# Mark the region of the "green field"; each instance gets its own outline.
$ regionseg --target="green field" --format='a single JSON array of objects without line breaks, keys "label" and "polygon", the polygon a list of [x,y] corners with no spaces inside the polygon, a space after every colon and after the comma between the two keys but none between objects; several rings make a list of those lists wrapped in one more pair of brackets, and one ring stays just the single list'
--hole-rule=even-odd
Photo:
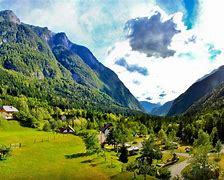
[{"label": "green field", "polygon": [[[38,131],[37,129],[21,127],[17,121],[12,121],[2,120],[0,123],[0,144],[12,146],[12,154],[5,160],[0,162],[0,179],[42,179],[46,180],[51,179],[96,179],[133,179],[133,173],[129,172],[121,172],[122,167],[122,163],[118,161],[115,151],[106,152],[106,157],[97,157],[96,155],[88,156],[85,155],[85,146],[82,139],[79,136],[58,134],[51,132]],[[155,162],[160,163],[165,162],[172,157],[170,152],[168,151],[163,153],[163,159]],[[129,156],[129,162],[134,161],[137,156]],[[143,176],[138,175],[136,179],[144,179]],[[184,160],[185,158],[180,157],[180,161]],[[148,179],[155,179],[149,176],[148,175]],[[141,141],[143,140],[139,139],[137,140]]]},{"label": "green field", "polygon": [[[15,144],[21,143],[22,147],[13,148],[12,155],[6,159],[8,160],[0,161],[0,179],[72,179],[131,179],[134,174],[127,172],[121,174],[121,163],[117,159],[116,153],[108,152],[106,162],[103,157],[89,156],[78,156],[82,153],[85,153],[85,147],[81,138],[73,135],[67,135],[57,134],[50,132],[44,132],[33,129],[21,127],[18,122],[2,120],[0,127],[0,144],[4,144],[8,146],[11,144],[15,147]],[[66,159],[64,155],[73,155],[72,159]],[[143,179],[140,175],[138,178]],[[110,166],[112,161],[112,167]]]}]

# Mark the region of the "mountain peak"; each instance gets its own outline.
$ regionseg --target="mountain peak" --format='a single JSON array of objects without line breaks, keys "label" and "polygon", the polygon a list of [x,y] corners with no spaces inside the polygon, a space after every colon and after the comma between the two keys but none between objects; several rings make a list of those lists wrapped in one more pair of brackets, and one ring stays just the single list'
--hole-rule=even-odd
[{"label": "mountain peak", "polygon": [[64,32],[60,32],[60,33],[55,34],[53,40],[53,44],[58,45],[62,45],[69,49],[71,49],[69,48],[73,45],[72,44],[65,33]]},{"label": "mountain peak", "polygon": [[19,18],[15,15],[13,11],[9,10],[3,10],[5,11],[0,11],[0,22],[5,20],[6,21],[15,22],[13,23],[20,24],[21,23]]}]

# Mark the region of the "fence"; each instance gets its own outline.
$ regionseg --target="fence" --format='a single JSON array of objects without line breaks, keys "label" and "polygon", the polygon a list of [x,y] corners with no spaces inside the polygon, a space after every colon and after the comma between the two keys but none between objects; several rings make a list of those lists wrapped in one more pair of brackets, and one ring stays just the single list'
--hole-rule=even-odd
[{"label": "fence", "polygon": [[22,143],[12,143],[11,145],[10,143],[10,148],[14,149],[12,148],[18,148],[22,147]]},{"label": "fence", "polygon": [[9,147],[13,149],[17,148],[21,148],[25,146],[28,146],[33,145],[38,143],[51,142],[59,140],[64,137],[70,136],[68,135],[70,134],[54,134],[54,135],[43,137],[38,138],[34,138],[28,141],[14,142],[9,144]]}]

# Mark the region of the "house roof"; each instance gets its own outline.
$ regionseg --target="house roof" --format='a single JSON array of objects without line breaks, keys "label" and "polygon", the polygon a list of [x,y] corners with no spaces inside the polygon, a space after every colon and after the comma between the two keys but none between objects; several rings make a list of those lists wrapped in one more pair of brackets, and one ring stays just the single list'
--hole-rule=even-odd
[{"label": "house roof", "polygon": [[69,130],[70,130],[74,132],[76,131],[69,125],[61,128],[59,128],[60,131]]},{"label": "house roof", "polygon": [[18,109],[14,108],[16,107],[10,106],[2,106],[2,109],[6,111],[7,112],[18,112]]},{"label": "house roof", "polygon": [[99,129],[104,133],[106,130],[107,129],[112,126],[112,123],[109,123],[105,124],[103,128]]},{"label": "house roof", "polygon": [[72,130],[74,132],[76,131],[69,125],[68,124],[68,128]]}]

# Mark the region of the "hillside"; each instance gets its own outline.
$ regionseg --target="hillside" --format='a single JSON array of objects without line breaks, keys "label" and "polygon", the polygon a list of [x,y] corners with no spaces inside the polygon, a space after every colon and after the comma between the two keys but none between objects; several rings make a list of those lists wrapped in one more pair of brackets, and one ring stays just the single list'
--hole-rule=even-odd
[{"label": "hillside", "polygon": [[184,114],[202,114],[206,112],[223,111],[224,103],[224,84],[222,84],[216,88],[211,92],[202,98],[200,99],[189,108]]},{"label": "hillside", "polygon": [[0,94],[2,98],[7,95],[15,97],[22,96],[46,100],[50,105],[59,107],[63,109],[68,108],[80,108],[119,112],[126,111],[125,108],[137,110],[142,110],[141,105],[119,79],[115,73],[101,64],[94,56],[89,49],[83,46],[77,45],[71,42],[64,33],[54,33],[46,28],[37,27],[25,24],[21,22],[12,11],[0,11],[0,77]]},{"label": "hillside", "polygon": [[171,108],[168,113],[169,116],[173,116],[182,114],[183,113],[192,105],[198,101],[198,100],[211,92],[217,87],[223,83],[224,83],[224,66],[221,66],[221,67],[211,73],[212,74],[207,75],[200,79],[196,82],[190,87],[185,92],[175,99]]}]

